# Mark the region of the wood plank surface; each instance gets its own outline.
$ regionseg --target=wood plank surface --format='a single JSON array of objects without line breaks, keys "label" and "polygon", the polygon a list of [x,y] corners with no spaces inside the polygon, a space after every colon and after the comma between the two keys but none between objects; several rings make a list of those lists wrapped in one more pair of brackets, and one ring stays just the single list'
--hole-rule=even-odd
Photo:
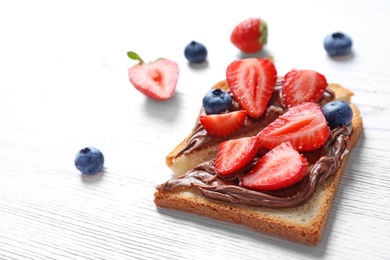
[{"label": "wood plank surface", "polygon": [[[269,259],[390,259],[390,29],[390,2],[385,0],[277,1],[152,1],[2,1],[0,5],[0,260],[32,259]],[[273,55],[279,76],[293,68],[317,70],[326,76],[328,81],[341,84],[356,93],[351,100],[361,109],[365,130],[349,157],[322,240],[317,247],[304,246],[238,226],[169,210],[158,210],[153,203],[153,195],[156,185],[173,177],[165,164],[165,155],[188,134],[194,123],[203,96],[212,85],[225,77],[225,69],[231,61],[245,57],[229,42],[230,32],[239,21],[252,16],[264,18],[269,26],[269,41],[261,55]],[[127,69],[135,64],[125,53],[130,50],[138,53],[147,62],[164,56],[179,63],[180,74],[175,97],[165,102],[152,101],[134,89],[128,80]],[[86,146],[95,146],[105,154],[105,170],[97,176],[88,178],[81,175],[73,165],[76,152]],[[353,42],[353,53],[345,58],[329,58],[322,45],[324,36],[335,31],[341,31],[351,35]],[[207,62],[200,65],[189,65],[184,56],[184,48],[192,39],[204,43],[209,51]]]}]

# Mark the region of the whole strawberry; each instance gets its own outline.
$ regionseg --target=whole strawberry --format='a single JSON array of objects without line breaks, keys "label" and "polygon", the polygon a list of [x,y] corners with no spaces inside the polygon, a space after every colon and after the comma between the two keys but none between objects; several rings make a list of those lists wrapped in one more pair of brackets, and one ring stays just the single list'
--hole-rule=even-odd
[{"label": "whole strawberry", "polygon": [[257,52],[261,50],[263,46],[267,43],[268,31],[267,23],[259,18],[249,18],[244,20],[237,25],[234,29],[231,35],[230,39],[233,44],[239,49],[244,52],[249,54]]},{"label": "whole strawberry", "polygon": [[162,101],[171,98],[175,92],[179,74],[179,68],[176,62],[166,59],[161,58],[151,62],[146,63],[141,59],[139,55],[134,52],[128,52],[127,54],[130,59],[137,60],[140,62],[127,70],[130,81],[136,89],[148,97],[153,99]]}]

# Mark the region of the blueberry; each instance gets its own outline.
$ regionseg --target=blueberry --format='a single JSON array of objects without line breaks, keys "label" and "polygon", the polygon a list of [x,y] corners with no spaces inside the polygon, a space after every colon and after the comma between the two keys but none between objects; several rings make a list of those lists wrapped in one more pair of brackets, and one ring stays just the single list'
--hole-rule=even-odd
[{"label": "blueberry", "polygon": [[353,114],[353,112],[350,106],[347,102],[340,100],[336,100],[330,102],[326,104],[322,107],[322,111],[324,114],[330,128],[332,129],[336,127],[336,126],[345,125],[349,125],[351,122]]},{"label": "blueberry", "polygon": [[225,91],[221,89],[216,88],[208,91],[202,100],[204,109],[205,109],[206,114],[218,114],[225,111],[230,109],[232,105],[232,99],[228,92]]},{"label": "blueberry", "polygon": [[187,60],[191,63],[199,63],[204,62],[207,56],[207,51],[206,47],[202,44],[194,41],[191,41],[185,48],[184,54]]},{"label": "blueberry", "polygon": [[101,151],[93,147],[87,147],[82,149],[76,154],[75,163],[76,168],[82,173],[85,174],[92,175],[97,173],[100,172],[103,167],[104,163],[104,157]]},{"label": "blueberry", "polygon": [[326,36],[324,40],[324,47],[328,54],[332,56],[343,56],[349,54],[351,51],[352,45],[352,41],[350,37],[343,33],[339,32],[336,32]]}]

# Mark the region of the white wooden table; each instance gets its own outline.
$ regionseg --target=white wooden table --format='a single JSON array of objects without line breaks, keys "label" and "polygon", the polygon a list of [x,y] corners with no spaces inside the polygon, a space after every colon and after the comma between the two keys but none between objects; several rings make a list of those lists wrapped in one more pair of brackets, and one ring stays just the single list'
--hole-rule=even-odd
[{"label": "white wooden table", "polygon": [[[390,0],[355,1],[203,1],[129,1],[1,1],[0,9],[0,259],[285,259],[390,259],[390,29]],[[251,16],[259,16],[269,23],[269,40],[262,54],[274,56],[279,75],[283,75],[292,68],[318,70],[329,80],[354,90],[353,102],[359,106],[363,115],[365,130],[347,163],[322,241],[317,247],[304,246],[266,235],[238,226],[169,211],[157,210],[153,202],[154,186],[171,178],[171,172],[165,165],[165,155],[191,130],[203,96],[212,85],[225,77],[225,69],[232,60],[245,57],[229,41],[232,28],[240,21]],[[176,95],[170,101],[158,102],[147,99],[130,85],[126,69],[136,63],[125,56],[129,50],[136,51],[146,62],[163,56],[179,63],[180,74]],[[74,165],[74,158],[78,150],[86,146],[95,146],[104,153],[106,161],[103,174],[93,178],[83,178]],[[353,55],[343,59],[333,59],[327,56],[322,45],[323,37],[335,31],[345,32],[353,38]],[[184,48],[192,39],[204,43],[209,51],[207,64],[190,66],[184,56]]]}]

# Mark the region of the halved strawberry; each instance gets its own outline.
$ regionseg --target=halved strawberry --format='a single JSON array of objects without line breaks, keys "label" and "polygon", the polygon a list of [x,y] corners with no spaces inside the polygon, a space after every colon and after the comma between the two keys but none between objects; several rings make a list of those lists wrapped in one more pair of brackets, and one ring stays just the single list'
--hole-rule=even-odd
[{"label": "halved strawberry", "polygon": [[262,50],[263,45],[267,43],[268,29],[267,24],[262,20],[258,18],[249,18],[242,21],[238,24],[236,26],[233,30],[230,39],[231,41],[237,48],[246,53],[252,53]]},{"label": "halved strawberry", "polygon": [[258,133],[259,142],[261,146],[268,149],[272,149],[283,142],[290,142],[298,151],[310,151],[315,150],[324,145],[329,135],[330,131],[323,113],[320,106],[313,102],[307,102],[300,105],[290,108],[287,112],[280,116]]},{"label": "halved strawberry", "polygon": [[258,139],[255,135],[251,137],[245,137],[236,139],[232,139],[221,143],[218,147],[218,151],[216,156],[216,160],[215,164],[217,173],[222,176],[227,176],[241,169],[251,161],[255,156],[257,152],[258,148]]},{"label": "halved strawberry", "polygon": [[128,52],[128,57],[135,60],[139,60],[139,64],[136,65],[128,69],[128,75],[130,81],[136,89],[148,97],[157,100],[166,100],[172,97],[175,92],[179,74],[179,68],[176,62],[166,59],[158,59],[153,62],[145,63],[136,53],[132,52]]},{"label": "halved strawberry", "polygon": [[282,87],[283,99],[286,106],[289,107],[295,106],[304,102],[317,102],[322,96],[328,84],[326,78],[321,74],[313,70],[299,70],[293,69],[284,76],[282,83]]},{"label": "halved strawberry", "polygon": [[307,173],[307,169],[308,163],[305,157],[296,150],[293,147],[288,141],[275,147],[259,159],[252,171],[242,178],[241,185],[247,188],[266,191],[267,190],[276,190],[288,187],[300,181]]},{"label": "halved strawberry", "polygon": [[217,114],[206,115],[200,116],[200,122],[208,134],[218,137],[225,137],[239,130],[243,125],[245,121],[246,117],[246,113],[243,109],[238,111],[230,112],[229,113]]},{"label": "halved strawberry", "polygon": [[228,85],[235,98],[243,109],[245,109],[250,117],[257,118],[261,116],[264,112],[273,92],[277,78],[276,68],[272,62],[266,59],[258,58],[249,58],[233,61],[228,67],[226,73],[226,77]]}]

